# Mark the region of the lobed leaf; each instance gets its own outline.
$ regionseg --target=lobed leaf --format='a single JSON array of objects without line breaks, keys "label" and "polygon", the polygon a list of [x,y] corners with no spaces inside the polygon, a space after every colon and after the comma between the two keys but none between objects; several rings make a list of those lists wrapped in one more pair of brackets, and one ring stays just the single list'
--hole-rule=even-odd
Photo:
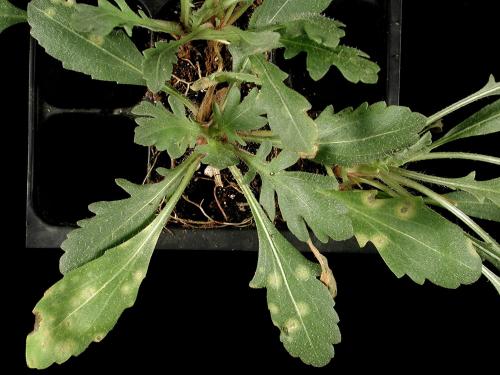
[{"label": "lobed leaf", "polygon": [[267,288],[267,300],[273,324],[281,330],[280,338],[286,349],[292,356],[300,358],[304,363],[319,367],[324,366],[333,358],[334,354],[333,344],[339,343],[341,338],[339,329],[337,324],[339,320],[338,316],[334,309],[334,301],[328,289],[317,278],[321,272],[319,267],[305,258],[279,233],[268,219],[247,185],[243,185],[241,176],[237,175],[233,169],[233,173],[242,188],[249,203],[256,223],[259,240],[259,256],[256,274],[249,285],[254,288]]},{"label": "lobed leaf", "polygon": [[178,50],[181,45],[181,41],[169,41],[171,42],[160,41],[155,44],[155,47],[144,50],[144,59],[142,67],[143,73],[149,90],[155,93],[160,91],[165,85],[166,81],[170,80],[173,70],[173,65],[177,63],[177,56]]},{"label": "lobed leaf", "polygon": [[222,170],[230,166],[238,164],[239,160],[230,146],[217,141],[214,139],[209,139],[207,144],[197,147],[198,151],[206,155],[202,161],[203,163],[214,167],[220,170]]},{"label": "lobed leaf", "polygon": [[329,191],[338,190],[338,181],[333,177],[325,176],[304,172],[290,172],[283,170],[296,163],[298,157],[292,155],[288,156],[284,150],[278,158],[269,163],[260,162],[254,158],[250,159],[246,158],[252,168],[260,174],[262,181],[260,201],[271,219],[274,220],[275,202],[275,194],[277,194],[280,211],[290,231],[301,241],[306,242],[310,239],[308,226],[320,241],[326,243],[330,237],[335,240],[345,240],[353,237],[353,231],[347,208],[341,203],[330,195]]},{"label": "lobed leaf", "polygon": [[139,126],[135,129],[135,143],[145,146],[154,146],[161,151],[167,151],[169,155],[172,159],[180,158],[186,151],[188,147],[194,147],[197,138],[201,131],[198,125],[186,117],[185,109],[183,105],[177,98],[170,96],[168,100],[173,112],[168,111],[161,103],[153,104],[149,102],[143,102],[134,108],[132,113],[137,116],[136,122]]},{"label": "lobed leaf", "polygon": [[71,20],[71,26],[77,31],[91,33],[102,36],[108,35],[114,28],[123,26],[126,30],[128,35],[132,36],[132,28],[141,20],[128,6],[124,0],[113,1],[119,6],[114,5],[107,0],[98,0],[98,5],[96,6],[85,4],[75,4],[76,10],[73,14]]},{"label": "lobed leaf", "polygon": [[151,19],[140,9],[137,15],[127,4],[125,0],[113,0],[117,7],[107,0],[98,0],[98,5],[94,6],[85,4],[76,4],[76,11],[72,16],[72,25],[77,31],[93,33],[97,35],[104,36],[108,34],[116,27],[124,27],[128,35],[131,36],[133,27],[138,26],[144,27],[150,30],[160,32],[167,32],[181,34],[182,30],[179,24],[167,21]]},{"label": "lobed leaf", "polygon": [[316,121],[319,131],[319,149],[315,160],[324,164],[332,165],[336,164],[347,166],[363,163],[369,163],[391,155],[401,149],[417,143],[419,139],[419,132],[426,126],[426,119],[423,115],[410,111],[407,107],[387,106],[383,101],[369,106],[366,102],[355,110],[347,109],[335,114],[332,107],[326,108]]},{"label": "lobed leaf", "polygon": [[257,8],[250,19],[249,26],[254,28],[265,27],[274,24],[281,24],[295,19],[302,14],[321,13],[329,6],[332,0],[310,0],[306,1],[302,0],[264,0],[263,4]]},{"label": "lobed leaf", "polygon": [[28,21],[31,27],[31,33],[48,54],[61,61],[66,69],[73,70],[90,75],[95,79],[120,83],[124,84],[143,85],[142,65],[143,57],[132,42],[123,31],[116,31],[104,37],[88,33],[78,32],[71,25],[71,17],[75,10],[74,4],[66,1],[34,0],[28,4]]},{"label": "lobed leaf", "polygon": [[490,220],[500,222],[500,206],[496,205],[492,205],[489,201],[485,200],[481,201],[476,198],[473,194],[468,193],[464,191],[456,191],[443,196],[452,202],[456,205],[457,209],[458,208],[466,214],[470,216],[486,220]]},{"label": "lobed leaf", "polygon": [[305,36],[314,43],[331,48],[334,48],[338,46],[341,38],[345,37],[345,31],[341,28],[345,25],[340,22],[322,15],[313,13],[308,14],[300,14],[298,17],[283,24],[283,28],[280,31],[283,36],[290,38]]},{"label": "lobed leaf", "polygon": [[227,95],[225,106],[223,111],[220,115],[215,112],[215,122],[220,132],[226,135],[229,142],[237,141],[244,146],[245,142],[237,134],[238,131],[250,131],[262,128],[267,124],[267,119],[262,116],[266,112],[258,103],[258,97],[259,93],[256,88],[252,89],[246,97],[241,102],[241,94],[240,90],[237,86],[233,86],[230,90]]},{"label": "lobed leaf", "polygon": [[285,58],[289,59],[294,57],[301,52],[307,52],[307,69],[309,73],[314,80],[319,80],[327,73],[332,66],[336,66],[347,80],[354,83],[362,82],[367,83],[376,83],[378,79],[378,74],[380,67],[375,63],[369,60],[369,56],[358,49],[341,45],[334,48],[328,47],[317,43],[310,39],[305,35],[294,37],[281,37],[280,42],[286,47]]},{"label": "lobed leaf", "polygon": [[369,242],[375,246],[387,265],[398,278],[406,274],[414,281],[419,284],[423,284],[426,279],[442,287],[455,288],[462,284],[470,284],[476,281],[481,275],[481,261],[472,244],[460,228],[425,206],[421,198],[407,198],[377,199],[375,190],[363,192],[331,192],[333,196],[349,208],[356,238],[362,248]]},{"label": "lobed leaf", "polygon": [[250,60],[253,67],[262,82],[262,87],[260,95],[260,104],[267,114],[269,124],[273,132],[279,136],[283,145],[287,150],[299,152],[308,157],[315,155],[317,147],[316,145],[318,132],[316,125],[306,112],[312,107],[307,99],[295,91],[287,87],[283,82],[287,78],[287,74],[280,70],[278,67],[259,56],[251,56]]},{"label": "lobed leaf", "polygon": [[0,33],[9,27],[16,24],[21,23],[26,21],[27,16],[25,11],[14,6],[7,0],[0,0]]},{"label": "lobed leaf", "polygon": [[49,289],[35,307],[33,311],[36,316],[35,330],[27,337],[26,348],[26,358],[29,367],[43,369],[54,363],[63,363],[73,355],[77,356],[85,350],[93,341],[100,342],[113,327],[124,310],[134,304],[141,283],[146,274],[150,259],[167,217],[160,215],[149,225],[127,241],[108,251],[102,256],[66,274],[63,279]]},{"label": "lobed leaf", "polygon": [[89,210],[96,215],[91,218],[77,222],[80,227],[70,232],[66,240],[62,243],[61,247],[65,252],[60,260],[60,271],[65,274],[99,257],[107,250],[127,240],[149,224],[163,199],[170,194],[177,186],[185,170],[183,165],[170,172],[165,179],[159,183],[146,185],[136,185],[120,179],[115,182],[129,194],[131,198],[110,202],[98,202],[89,206]]},{"label": "lobed leaf", "polygon": [[461,178],[445,178],[432,176],[432,177],[422,174],[409,172],[413,178],[445,186],[455,190],[459,190],[467,192],[471,194],[480,202],[488,200],[500,207],[500,178],[483,181],[476,181],[475,172],[471,173],[465,177]]},{"label": "lobed leaf", "polygon": [[439,140],[440,145],[464,138],[490,134],[493,133],[500,132],[500,99],[486,106],[476,113],[452,129]]}]

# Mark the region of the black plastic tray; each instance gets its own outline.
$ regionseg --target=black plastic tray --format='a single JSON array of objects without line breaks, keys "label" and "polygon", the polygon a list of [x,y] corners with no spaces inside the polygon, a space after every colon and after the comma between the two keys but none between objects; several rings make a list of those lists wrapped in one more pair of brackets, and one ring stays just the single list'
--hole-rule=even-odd
[{"label": "black plastic tray", "polygon": [[[26,246],[30,248],[58,248],[69,231],[73,229],[77,220],[89,216],[87,205],[95,201],[120,199],[126,196],[114,184],[114,179],[120,177],[139,183],[145,175],[147,162],[147,149],[133,144],[134,121],[123,114],[122,110],[133,106],[143,97],[144,89],[95,81],[78,73],[65,71],[59,63],[48,55],[31,39],[30,60],[28,154],[26,234]],[[321,85],[313,87],[307,77],[301,76],[304,65],[300,57],[290,61],[284,67],[305,91],[314,88],[319,91],[317,106],[333,103],[338,107],[386,99],[391,104],[398,104],[400,88],[400,65],[402,0],[337,0],[334,4],[334,15],[348,25],[346,42],[368,52],[383,67],[378,85],[354,85],[347,83],[333,68]],[[240,250],[257,250],[258,244],[255,229],[221,229],[172,229],[170,233],[164,233],[158,243],[157,249]],[[324,251],[359,252],[358,247],[352,240],[319,247]],[[141,0],[151,5],[150,10],[153,14],[159,11],[161,2],[153,0]],[[284,233],[292,242],[297,243],[289,233]]]}]

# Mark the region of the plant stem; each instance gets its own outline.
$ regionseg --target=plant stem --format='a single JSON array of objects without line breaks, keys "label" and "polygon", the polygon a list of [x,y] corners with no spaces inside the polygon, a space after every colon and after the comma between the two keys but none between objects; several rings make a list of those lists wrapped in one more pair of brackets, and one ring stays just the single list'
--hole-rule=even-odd
[{"label": "plant stem", "polygon": [[500,165],[500,158],[495,157],[491,156],[471,153],[451,152],[439,152],[435,153],[429,153],[417,156],[409,160],[408,162],[422,161],[426,160],[449,159],[459,159],[477,161]]},{"label": "plant stem", "polygon": [[193,114],[195,117],[197,114],[199,109],[197,105],[190,100],[185,96],[169,85],[165,85],[162,90],[166,93],[175,97],[181,101]]},{"label": "plant stem", "polygon": [[429,117],[427,121],[427,125],[431,125],[449,114],[453,112],[474,102],[487,97],[493,95],[500,93],[500,84],[494,82],[493,78],[491,77],[489,82],[486,87],[471,95],[459,101],[444,109]]},{"label": "plant stem", "polygon": [[386,193],[390,196],[394,198],[398,197],[399,195],[393,190],[387,186],[383,184],[376,181],[371,180],[360,177],[356,178],[362,183],[373,187]]},{"label": "plant stem", "polygon": [[492,245],[500,255],[500,247],[496,241],[473,220],[467,215],[446,199],[432,190],[424,186],[417,182],[402,176],[405,174],[400,169],[390,174],[390,177],[396,181],[423,194],[437,202],[444,208],[453,214],[471,229],[487,243]]},{"label": "plant stem", "polygon": [[183,30],[181,25],[177,22],[167,21],[155,19],[151,19],[141,19],[137,24],[141,26],[152,31],[168,33],[174,36],[183,34]]},{"label": "plant stem", "polygon": [[227,11],[222,22],[221,27],[224,27],[229,21],[237,5],[236,3],[232,5]]},{"label": "plant stem", "polygon": [[282,148],[282,144],[281,140],[270,131],[266,130],[257,130],[249,133],[243,132],[239,132],[238,135],[244,140],[250,142],[256,143],[271,142],[274,146],[278,148]]},{"label": "plant stem", "polygon": [[227,25],[231,25],[235,23],[248,9],[253,3],[253,1],[246,1],[246,3],[242,5],[239,6],[229,20],[228,19]]},{"label": "plant stem", "polygon": [[411,197],[412,195],[403,187],[389,175],[387,174],[381,174],[380,178],[382,179],[384,183],[390,187],[393,190],[400,196],[405,197]]},{"label": "plant stem", "polygon": [[178,186],[170,198],[167,200],[165,205],[160,214],[165,222],[164,225],[168,222],[170,215],[185,191],[190,182],[192,177],[197,169],[202,156],[194,152],[189,158],[184,161],[186,167],[184,172],[183,177]]},{"label": "plant stem", "polygon": [[429,183],[447,187],[451,189],[455,189],[459,188],[464,185],[458,183],[452,179],[428,175],[408,170],[391,168],[391,172],[392,171],[396,170],[398,174],[416,180]]},{"label": "plant stem", "polygon": [[500,270],[500,254],[495,254],[492,250],[485,246],[484,247],[484,243],[469,235],[467,236],[472,240],[473,244],[476,248],[483,259],[485,259],[495,266],[496,268]]},{"label": "plant stem", "polygon": [[336,177],[334,172],[330,165],[324,165],[325,170],[328,176],[332,177]]},{"label": "plant stem", "polygon": [[499,294],[500,294],[500,277],[498,276],[490,270],[485,266],[483,264],[482,269],[482,273],[492,284],[496,289]]},{"label": "plant stem", "polygon": [[191,0],[181,0],[181,14],[180,18],[182,23],[187,30],[190,26],[189,23],[191,11]]}]

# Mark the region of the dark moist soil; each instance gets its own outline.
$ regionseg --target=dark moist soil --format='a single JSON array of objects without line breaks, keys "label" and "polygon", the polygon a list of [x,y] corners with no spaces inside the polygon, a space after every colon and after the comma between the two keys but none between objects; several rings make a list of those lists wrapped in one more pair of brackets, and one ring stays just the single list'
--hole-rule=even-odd
[{"label": "dark moist soil", "polygon": [[[207,165],[201,164],[176,207],[169,223],[169,227],[194,228],[206,228],[235,227],[240,228],[253,226],[253,222],[250,208],[242,192],[228,169],[222,170],[219,176],[211,176],[207,173]],[[213,50],[206,41],[193,41],[181,48],[178,53],[178,61],[174,68],[170,84],[180,92],[184,94],[192,101],[200,105],[208,92],[195,92],[189,88],[191,83],[216,71],[221,63],[219,58],[214,55]],[[148,168],[149,173],[145,181],[154,182],[162,179],[154,170],[159,167],[170,168],[180,164],[193,150],[188,150],[185,156],[175,161],[170,160],[166,152],[159,152],[151,147]],[[322,167],[312,162],[305,160],[301,160],[290,170],[298,170],[324,174]],[[220,51],[223,62],[224,70],[230,71],[232,63],[231,56],[226,46],[222,45]],[[168,107],[166,94],[154,95],[150,92],[145,95],[148,100],[160,101]],[[236,26],[246,28],[253,8],[248,13],[241,17]],[[252,191],[258,198],[260,190],[260,180],[258,176],[251,184]],[[227,90],[227,85],[222,84],[217,86],[215,97],[223,98]],[[242,84],[242,96],[249,92],[255,86],[251,84]],[[255,153],[259,145],[249,144],[243,148],[250,152]],[[279,214],[276,219],[278,227],[283,227],[284,223]],[[247,172],[247,166],[241,162],[238,166],[243,172]],[[276,156],[280,150],[274,149],[270,156]]]}]

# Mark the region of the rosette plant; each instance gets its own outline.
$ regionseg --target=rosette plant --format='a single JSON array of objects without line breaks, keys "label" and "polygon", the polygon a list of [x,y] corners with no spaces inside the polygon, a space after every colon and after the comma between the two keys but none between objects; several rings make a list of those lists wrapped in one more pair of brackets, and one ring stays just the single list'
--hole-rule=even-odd
[{"label": "rosette plant", "polygon": [[[461,179],[426,174],[412,169],[415,161],[449,159],[450,163],[463,159],[500,166],[499,157],[462,152],[440,152],[440,147],[460,139],[481,136],[500,131],[500,101],[491,98],[500,95],[500,85],[492,76],[482,89],[429,117],[405,107],[377,103],[339,110],[330,106],[318,114],[311,112],[310,101],[287,84],[287,74],[274,62],[273,51],[282,50],[286,60],[304,52],[308,58],[305,68],[313,80],[321,80],[330,69],[338,69],[349,82],[371,84],[377,81],[380,68],[361,50],[342,44],[346,25],[321,14],[333,0],[211,0],[199,1],[181,0],[173,5],[168,20],[152,18],[140,7],[134,8],[124,0],[100,0],[90,5],[70,0],[31,0],[25,13],[5,0],[0,0],[0,30],[19,22],[28,21],[32,35],[48,54],[61,61],[65,68],[118,84],[144,86],[145,99],[131,111],[136,120],[135,143],[166,153],[173,162],[171,169],[160,168],[158,182],[139,185],[120,179],[115,182],[131,196],[119,201],[93,203],[89,208],[94,217],[80,221],[61,246],[64,252],[59,264],[63,278],[47,290],[34,309],[35,327],[27,338],[26,355],[28,366],[42,369],[80,354],[93,342],[101,341],[116,323],[123,311],[134,303],[158,239],[196,170],[204,163],[214,171],[229,170],[251,209],[259,243],[258,265],[250,287],[265,288],[271,321],[279,330],[281,342],[290,354],[313,366],[326,366],[334,356],[334,345],[340,343],[339,318],[334,309],[336,283],[326,258],[318,251],[315,242],[339,241],[355,237],[360,248],[372,244],[397,278],[406,275],[418,284],[427,281],[449,289],[476,282],[484,274],[499,291],[500,244],[473,219],[500,221],[500,178],[479,181],[473,172],[465,170]],[[173,73],[182,53],[196,42],[205,45],[203,59],[210,62],[195,82],[190,82],[185,92],[180,92],[172,86]],[[487,97],[487,106],[454,127],[446,122],[444,135],[436,137],[431,132],[445,117],[467,105]],[[314,254],[314,263],[291,244],[273,224],[278,215],[292,233]],[[148,28],[157,41],[142,51],[131,39],[138,28]],[[316,166],[317,174],[295,168],[298,162]]]}]

